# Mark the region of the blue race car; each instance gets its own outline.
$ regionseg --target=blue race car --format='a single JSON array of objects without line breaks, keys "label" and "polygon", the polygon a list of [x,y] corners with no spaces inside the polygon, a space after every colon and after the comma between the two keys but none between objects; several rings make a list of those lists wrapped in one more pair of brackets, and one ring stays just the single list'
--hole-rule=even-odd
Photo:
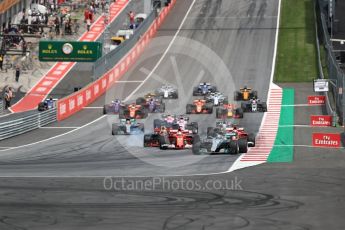
[{"label": "blue race car", "polygon": [[193,88],[193,96],[205,96],[210,94],[211,93],[215,93],[217,91],[217,87],[216,86],[212,86],[210,83],[202,82],[204,83],[200,83],[199,86]]},{"label": "blue race car", "polygon": [[125,106],[119,99],[115,99],[117,100],[113,101],[109,104],[104,105],[103,110],[103,114],[110,114],[108,113],[115,114],[119,114],[121,109]]}]

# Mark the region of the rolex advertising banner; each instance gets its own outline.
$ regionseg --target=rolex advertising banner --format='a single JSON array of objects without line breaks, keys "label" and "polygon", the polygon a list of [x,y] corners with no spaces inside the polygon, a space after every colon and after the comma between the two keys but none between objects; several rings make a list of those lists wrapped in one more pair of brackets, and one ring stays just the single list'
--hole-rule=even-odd
[{"label": "rolex advertising banner", "polygon": [[88,42],[66,41],[39,41],[39,60],[43,62],[54,62],[58,61],[65,62],[93,62],[102,56],[102,43],[98,42]]}]

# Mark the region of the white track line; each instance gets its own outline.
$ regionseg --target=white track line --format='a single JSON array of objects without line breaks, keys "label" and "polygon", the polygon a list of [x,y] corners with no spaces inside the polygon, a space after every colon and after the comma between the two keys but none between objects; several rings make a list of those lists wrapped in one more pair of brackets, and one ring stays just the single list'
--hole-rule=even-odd
[{"label": "white track line", "polygon": [[40,127],[40,129],[76,129],[81,127],[66,127],[60,126],[62,127]]},{"label": "white track line", "polygon": [[[273,82],[275,71],[276,60],[278,44],[279,31],[280,25],[280,20],[281,4],[281,0],[279,0],[278,7],[277,24],[276,29],[275,40],[273,57],[271,71],[269,90],[267,96],[268,100],[267,103],[269,106],[270,93]],[[242,156],[239,156],[237,159],[230,167],[227,171],[227,172],[231,172],[236,170],[237,169],[237,165],[240,165]],[[259,130],[261,129],[266,118],[267,114],[268,113],[264,113],[264,115],[261,121],[260,127]],[[251,164],[254,165],[258,165],[256,164]]]},{"label": "white track line", "polygon": [[12,147],[2,150],[0,150],[0,152],[6,151],[14,149],[16,149],[33,145],[47,141],[54,139],[67,135],[76,131],[92,124],[106,117],[105,115],[104,115],[82,126],[67,132],[50,138],[42,140],[28,144],[14,147]]},{"label": "white track line", "polygon": [[323,104],[295,104],[293,105],[282,105],[282,107],[304,107],[319,106],[323,106]]},{"label": "white track line", "polygon": [[163,60],[166,56],[176,39],[181,29],[194,5],[196,1],[197,0],[193,0],[193,1],[189,8],[180,25],[173,38],[165,51],[159,60],[149,74],[137,88],[128,96],[126,98],[124,101],[125,102],[129,100],[145,83],[153,74],[157,69],[159,67]]},{"label": "white track line", "polygon": [[328,149],[345,149],[345,147],[321,147],[317,146],[305,145],[274,145],[274,147],[298,147],[313,148]]},{"label": "white track line", "polygon": [[114,83],[141,83],[144,81],[140,80],[134,81],[136,80],[130,81],[131,80],[127,81],[117,81]]}]

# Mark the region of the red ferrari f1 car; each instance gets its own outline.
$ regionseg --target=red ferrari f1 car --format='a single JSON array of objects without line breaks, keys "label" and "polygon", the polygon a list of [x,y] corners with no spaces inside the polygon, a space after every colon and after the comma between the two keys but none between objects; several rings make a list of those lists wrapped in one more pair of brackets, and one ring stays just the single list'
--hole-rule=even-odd
[{"label": "red ferrari f1 car", "polygon": [[145,134],[144,137],[144,147],[158,147],[163,150],[170,149],[188,149],[192,148],[194,137],[191,130],[172,129],[163,127],[160,128],[162,129],[155,129],[155,132],[152,134]]}]

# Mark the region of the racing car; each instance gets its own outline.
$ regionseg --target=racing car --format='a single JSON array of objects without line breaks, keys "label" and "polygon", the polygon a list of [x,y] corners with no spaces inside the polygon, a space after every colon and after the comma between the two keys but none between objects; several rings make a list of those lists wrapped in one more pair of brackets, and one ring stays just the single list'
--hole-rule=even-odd
[{"label": "racing car", "polygon": [[45,99],[44,101],[39,103],[38,106],[38,111],[46,111],[46,110],[54,108],[56,105],[56,103],[57,99],[54,99],[50,97],[49,99]]},{"label": "racing car", "polygon": [[207,103],[211,103],[215,106],[223,105],[224,104],[228,104],[228,97],[217,91],[218,92],[210,93],[209,95],[205,96],[205,99]]},{"label": "racing car", "polygon": [[159,133],[147,134],[144,135],[144,147],[158,147],[163,150],[170,149],[188,149],[192,148],[194,140],[194,135],[189,132],[191,131],[178,129],[179,130],[172,129],[168,130],[163,127],[162,127],[160,132]]},{"label": "racing car", "polygon": [[237,139],[236,134],[237,133],[228,133],[224,135],[218,134],[212,137],[207,137],[206,139],[200,140],[200,138],[198,135],[194,138],[195,140],[192,149],[193,154],[197,155],[204,154],[217,154],[222,153],[227,154],[231,154],[246,153],[248,148],[247,144],[245,139]]},{"label": "racing car", "polygon": [[119,123],[112,124],[112,135],[125,135],[140,134],[144,133],[144,125],[143,123],[139,123],[134,119],[121,119]]},{"label": "racing car", "polygon": [[220,119],[233,118],[243,118],[243,112],[242,108],[236,108],[236,106],[232,104],[224,104],[223,107],[219,108],[216,109],[216,118]]},{"label": "racing car", "polygon": [[212,114],[213,112],[213,104],[211,103],[207,103],[206,100],[202,99],[197,99],[195,100],[194,100],[193,104],[187,104],[186,107],[186,114]]},{"label": "racing car", "polygon": [[242,89],[241,87],[239,91],[235,91],[234,96],[234,100],[237,101],[242,101],[240,100],[246,101],[250,100],[250,99],[255,97],[256,99],[257,95],[257,91],[253,91],[251,88],[247,88],[247,86],[244,86]]},{"label": "racing car", "polygon": [[174,115],[175,116],[169,115],[164,115],[162,116],[163,120],[157,119],[154,120],[154,127],[155,131],[158,127],[159,130],[161,127],[165,127],[168,129],[176,129],[174,130],[180,129],[184,131],[184,130],[188,130],[192,132],[191,133],[195,134],[198,133],[198,123],[196,122],[189,122],[189,117],[187,116],[182,115],[178,116]]},{"label": "racing car", "polygon": [[163,86],[159,88],[155,91],[156,95],[157,95],[165,99],[177,99],[178,97],[178,90],[174,88],[170,85],[163,85]]},{"label": "racing car", "polygon": [[224,121],[226,120],[216,121],[216,127],[208,127],[207,130],[207,136],[210,137],[211,137],[217,134],[226,135],[229,133],[236,132],[237,134],[238,139],[246,139],[249,148],[250,147],[255,147],[255,135],[251,133],[248,134],[244,129],[243,127],[238,127],[230,122]]},{"label": "racing car", "polygon": [[197,134],[194,139],[194,143],[192,147],[193,154],[198,155],[204,153],[208,153],[215,154],[219,153],[232,154],[245,153],[248,151],[248,147],[252,147],[255,146],[255,139],[254,135],[245,133],[243,128],[236,128],[236,126],[228,126],[224,127],[215,127],[217,128],[209,127],[208,130],[208,134],[206,138],[200,141],[200,138]]},{"label": "racing car", "polygon": [[130,118],[138,119],[142,119],[147,117],[148,113],[146,108],[141,105],[137,105],[136,103],[133,103],[129,105],[125,105],[120,111],[119,114],[119,118],[122,119],[132,119]]},{"label": "racing car", "polygon": [[241,103],[241,107],[244,112],[267,112],[267,106],[266,102],[262,102],[258,99],[254,98],[248,101],[244,102]]},{"label": "racing car", "polygon": [[217,91],[217,87],[216,86],[212,86],[210,83],[202,82],[204,83],[200,83],[199,86],[193,88],[193,96],[204,96]]},{"label": "racing car", "polygon": [[165,103],[162,102],[162,98],[161,97],[157,97],[156,94],[149,93],[150,94],[146,94],[144,97],[140,97],[136,99],[136,104],[140,105],[144,107],[151,113],[163,113],[165,110]]},{"label": "racing car", "polygon": [[126,106],[118,99],[117,99],[113,101],[109,104],[104,105],[103,108],[103,114],[107,114],[110,113],[115,114],[119,114],[120,110],[124,108]]}]

